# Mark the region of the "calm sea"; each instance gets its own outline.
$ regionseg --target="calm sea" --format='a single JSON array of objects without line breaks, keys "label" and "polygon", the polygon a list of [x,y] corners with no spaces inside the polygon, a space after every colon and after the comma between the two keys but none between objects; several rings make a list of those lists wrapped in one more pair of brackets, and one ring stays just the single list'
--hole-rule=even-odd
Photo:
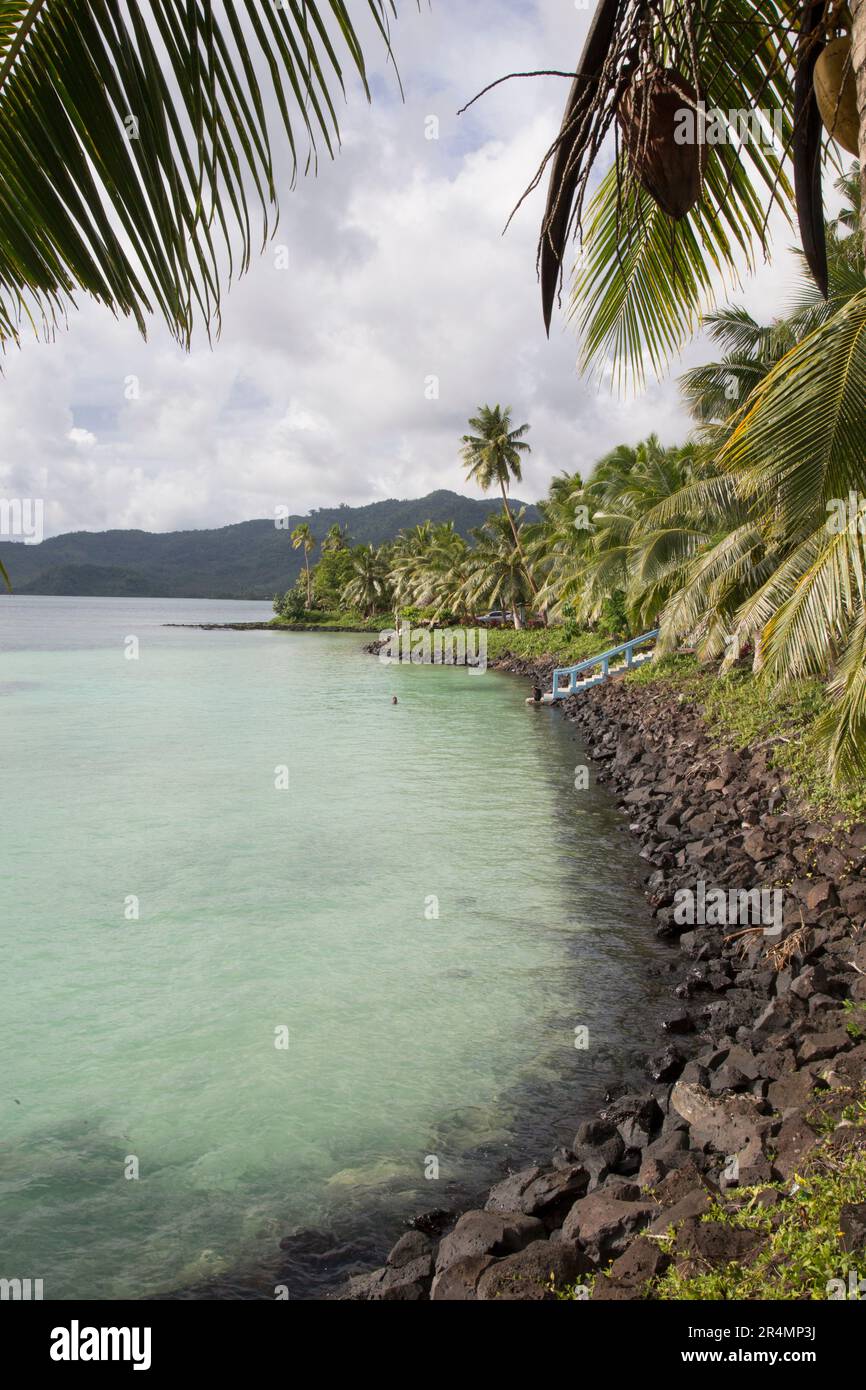
[{"label": "calm sea", "polygon": [[[356,1263],[378,1258],[411,1212],[460,1205],[507,1169],[567,1141],[608,1080],[656,1043],[655,1024],[665,997],[647,970],[659,958],[639,884],[642,865],[604,789],[574,790],[582,746],[558,713],[526,709],[524,683],[492,672],[386,666],[362,652],[359,635],[208,632],[164,624],[268,618],[264,603],[0,597],[0,735],[2,742],[0,1177],[0,1276],[43,1278],[46,1298],[114,1298],[197,1293],[270,1298],[281,1279],[300,1297],[324,1290]],[[589,1049],[574,1047],[579,1027],[589,1029]]]}]

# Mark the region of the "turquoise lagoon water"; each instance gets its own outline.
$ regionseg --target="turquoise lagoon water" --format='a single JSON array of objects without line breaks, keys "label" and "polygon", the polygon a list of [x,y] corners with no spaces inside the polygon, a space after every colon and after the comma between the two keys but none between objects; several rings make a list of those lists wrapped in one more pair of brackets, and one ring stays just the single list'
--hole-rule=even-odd
[{"label": "turquoise lagoon water", "polygon": [[[164,624],[267,618],[266,604],[4,597],[0,601],[0,733],[2,740],[0,1180],[0,1276],[43,1278],[46,1298],[163,1296],[203,1290],[226,1296],[271,1297],[276,1279],[308,1297],[354,1264],[378,1257],[412,1211],[458,1205],[512,1164],[546,1152],[571,1133],[619,1062],[652,1043],[661,990],[647,985],[647,962],[658,956],[639,886],[641,865],[603,789],[574,791],[580,744],[558,713],[526,709],[524,683],[499,674],[385,665],[361,652],[361,636],[194,630]],[[590,1051],[574,1049],[575,1026],[590,1027]]]}]

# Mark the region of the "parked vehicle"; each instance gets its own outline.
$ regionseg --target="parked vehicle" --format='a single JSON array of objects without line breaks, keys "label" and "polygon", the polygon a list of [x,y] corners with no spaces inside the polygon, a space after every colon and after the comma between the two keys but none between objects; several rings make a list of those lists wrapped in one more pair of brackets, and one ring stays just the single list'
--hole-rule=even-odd
[{"label": "parked vehicle", "polygon": [[[513,615],[510,611],[496,609],[475,618],[474,622],[479,625],[496,628],[501,627],[513,627]],[[526,629],[539,629],[545,626],[544,619],[536,614],[528,614],[522,609],[520,615],[522,627]]]},{"label": "parked vehicle", "polygon": [[475,620],[476,624],[492,627],[500,627],[513,625],[513,618],[511,613],[503,610],[491,610],[489,613],[478,616]]}]

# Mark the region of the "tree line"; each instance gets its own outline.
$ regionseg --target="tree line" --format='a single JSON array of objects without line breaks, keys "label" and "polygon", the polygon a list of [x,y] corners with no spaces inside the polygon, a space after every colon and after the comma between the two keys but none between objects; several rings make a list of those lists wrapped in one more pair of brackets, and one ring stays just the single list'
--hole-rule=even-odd
[{"label": "tree line", "polygon": [[[277,606],[286,617],[310,605],[357,610],[363,617],[402,611],[435,623],[468,623],[486,607],[511,611],[518,628],[529,614],[552,626],[573,624],[624,638],[658,626],[662,654],[687,645],[723,671],[748,655],[759,678],[780,687],[810,676],[826,678],[831,704],[823,731],[828,759],[837,777],[849,781],[866,770],[866,568],[863,551],[866,499],[861,493],[864,439],[859,427],[865,390],[857,356],[866,331],[864,256],[859,236],[859,180],[855,171],[839,180],[843,209],[826,227],[830,292],[826,301],[806,275],[790,312],[768,324],[758,323],[743,307],[733,304],[705,319],[719,356],[684,375],[680,385],[696,426],[684,444],[663,445],[655,434],[635,446],[620,445],[587,472],[565,471],[553,479],[536,523],[509,505],[510,484],[521,479],[521,462],[529,451],[528,424],[514,425],[509,407],[481,406],[461,442],[468,480],[501,493],[502,507],[464,541],[451,523],[419,525],[383,546],[352,546],[336,526],[324,537],[320,561]],[[307,559],[315,543],[306,524],[292,534]],[[832,321],[836,329],[829,347],[819,330]]]}]

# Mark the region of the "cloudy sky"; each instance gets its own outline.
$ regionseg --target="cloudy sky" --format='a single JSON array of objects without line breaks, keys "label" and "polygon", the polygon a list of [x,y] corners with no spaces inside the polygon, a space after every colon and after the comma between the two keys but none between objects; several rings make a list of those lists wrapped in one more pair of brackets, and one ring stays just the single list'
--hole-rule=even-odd
[{"label": "cloudy sky", "polygon": [[[430,9],[402,0],[394,37],[406,102],[372,39],[373,106],[352,90],[342,118],[343,152],[291,192],[285,177],[276,241],[224,301],[222,338],[211,348],[201,330],[189,355],[176,347],[159,321],[153,320],[147,344],[106,310],[85,301],[53,344],[28,342],[8,355],[0,382],[0,494],[45,498],[45,534],[126,526],[160,531],[211,526],[319,506],[418,496],[441,486],[477,496],[465,480],[459,457],[460,436],[478,403],[501,401],[530,423],[532,451],[518,495],[533,501],[561,469],[587,469],[609,446],[657,431],[666,443],[683,438],[688,428],[672,378],[625,402],[577,376],[575,339],[560,311],[548,343],[542,324],[534,257],[543,192],[529,199],[504,238],[503,225],[558,129],[569,83],[555,77],[507,83],[458,119],[457,109],[489,81],[513,70],[570,66],[579,53],[590,11],[564,0],[433,0]],[[760,317],[783,311],[795,278],[783,231],[776,259],[738,296]],[[130,377],[139,378],[139,399],[126,399]],[[425,383],[439,378],[439,399],[429,399]],[[685,362],[699,361],[708,351],[696,343]],[[439,119],[439,139],[428,139],[431,115]]]}]

